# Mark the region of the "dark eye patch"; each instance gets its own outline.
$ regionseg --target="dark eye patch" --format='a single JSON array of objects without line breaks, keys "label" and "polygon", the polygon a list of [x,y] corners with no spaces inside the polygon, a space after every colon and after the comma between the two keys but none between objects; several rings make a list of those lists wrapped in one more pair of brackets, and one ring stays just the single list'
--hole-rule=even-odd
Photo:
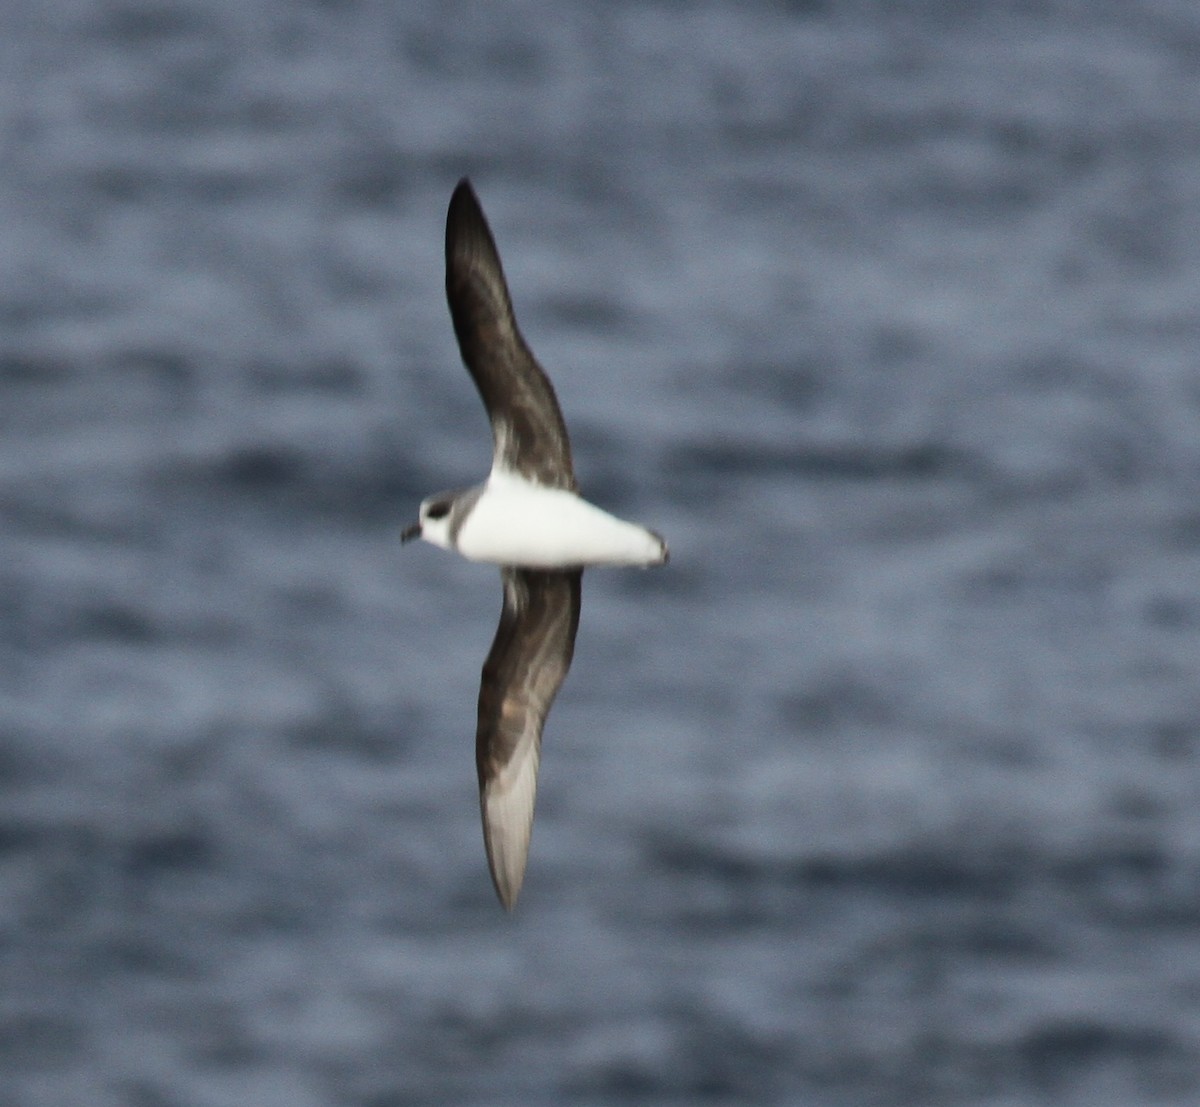
[{"label": "dark eye patch", "polygon": [[436,520],[443,518],[449,513],[450,505],[448,501],[440,501],[430,505],[426,512],[426,518]]}]

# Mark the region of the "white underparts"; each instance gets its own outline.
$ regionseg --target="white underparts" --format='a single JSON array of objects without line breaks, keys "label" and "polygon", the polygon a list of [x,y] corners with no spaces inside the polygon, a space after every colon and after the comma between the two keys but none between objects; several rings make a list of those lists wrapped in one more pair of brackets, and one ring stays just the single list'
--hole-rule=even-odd
[{"label": "white underparts", "polygon": [[650,566],[666,561],[666,546],[659,537],[643,527],[618,519],[571,492],[535,485],[514,474],[494,469],[483,491],[457,535],[456,550],[469,560],[530,568],[556,568],[592,565]]}]

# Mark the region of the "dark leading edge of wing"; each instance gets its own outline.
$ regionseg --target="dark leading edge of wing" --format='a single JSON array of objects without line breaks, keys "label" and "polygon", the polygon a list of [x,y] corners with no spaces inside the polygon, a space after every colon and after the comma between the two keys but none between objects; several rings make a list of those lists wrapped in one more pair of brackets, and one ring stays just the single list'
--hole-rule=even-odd
[{"label": "dark leading edge of wing", "polygon": [[576,490],[567,430],[549,380],[526,345],[517,327],[498,252],[484,215],[468,179],[462,179],[454,191],[448,209],[446,233],[446,289],[449,306],[463,361],[475,382],[490,416],[497,462],[539,484]]},{"label": "dark leading edge of wing", "polygon": [[504,604],[495,638],[484,666],[478,708],[476,752],[485,842],[491,875],[498,895],[505,907],[511,910],[522,885],[531,834],[543,724],[571,663],[580,614],[582,570],[548,571],[504,568]]}]

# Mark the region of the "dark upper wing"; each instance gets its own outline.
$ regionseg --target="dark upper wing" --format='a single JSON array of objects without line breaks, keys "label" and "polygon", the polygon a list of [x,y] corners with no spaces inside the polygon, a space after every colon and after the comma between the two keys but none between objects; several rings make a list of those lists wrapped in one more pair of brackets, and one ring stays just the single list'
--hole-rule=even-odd
[{"label": "dark upper wing", "polygon": [[550,487],[576,489],[567,430],[549,380],[526,345],[517,327],[498,252],[481,208],[469,182],[464,177],[453,193],[448,210],[446,233],[446,289],[449,306],[462,357],[479,390],[492,422],[496,464]]},{"label": "dark upper wing", "polygon": [[497,632],[484,667],[479,701],[476,752],[485,843],[492,879],[501,902],[510,911],[520,891],[529,850],[543,723],[571,664],[580,611],[582,570],[550,571],[503,568],[504,603]]}]

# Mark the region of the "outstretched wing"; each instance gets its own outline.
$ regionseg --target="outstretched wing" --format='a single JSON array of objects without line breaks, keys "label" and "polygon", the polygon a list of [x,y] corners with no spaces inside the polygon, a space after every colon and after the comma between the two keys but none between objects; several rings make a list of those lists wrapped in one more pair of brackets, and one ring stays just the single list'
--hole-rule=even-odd
[{"label": "outstretched wing", "polygon": [[479,701],[476,752],[484,836],[489,865],[496,891],[505,908],[511,910],[521,889],[531,836],[542,731],[545,719],[570,666],[580,614],[582,570],[548,571],[507,568],[502,570],[504,601],[498,629],[484,667]]},{"label": "outstretched wing", "polygon": [[465,178],[456,186],[448,210],[446,232],[446,290],[451,316],[463,360],[482,397],[491,422],[494,444],[494,467],[516,472],[530,480],[549,487],[576,490],[568,433],[550,381],[530,351],[518,329],[498,252],[484,215],[469,181]]}]

